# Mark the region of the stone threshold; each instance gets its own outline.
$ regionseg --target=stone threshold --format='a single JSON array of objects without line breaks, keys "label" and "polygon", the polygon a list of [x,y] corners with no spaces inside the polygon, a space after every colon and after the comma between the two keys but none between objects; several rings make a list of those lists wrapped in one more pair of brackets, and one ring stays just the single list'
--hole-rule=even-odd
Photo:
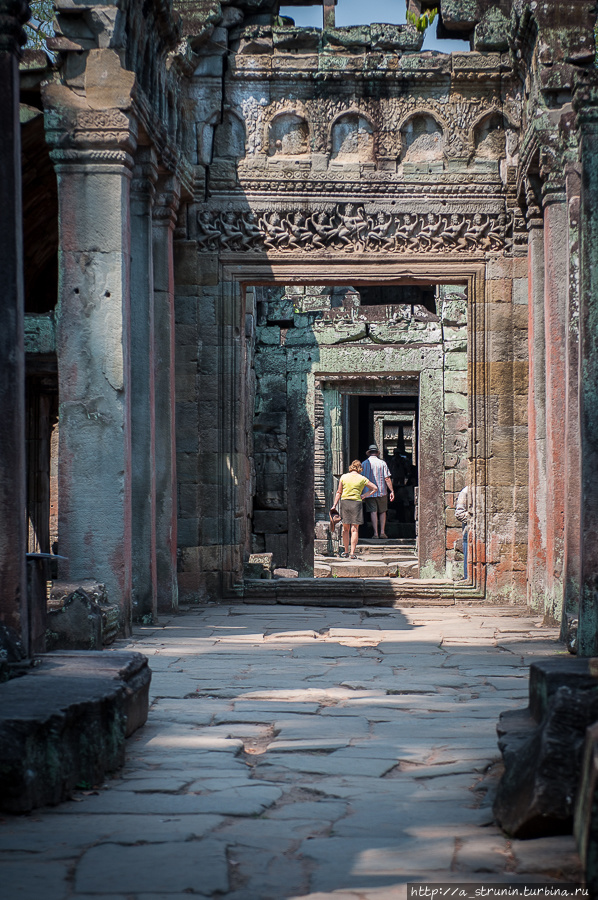
[{"label": "stone threshold", "polygon": [[139,653],[119,651],[56,651],[36,658],[34,665],[25,675],[0,685],[0,810],[13,813],[23,813],[44,805],[55,805],[69,798],[76,789],[101,784],[106,775],[122,766],[125,759],[125,739],[146,722],[151,674],[146,657]]},{"label": "stone threshold", "polygon": [[423,606],[452,606],[461,601],[483,601],[484,597],[474,587],[436,579],[381,578],[301,578],[273,580],[248,579],[244,583],[241,599],[243,603],[260,604],[273,603],[295,605],[331,606],[353,608],[364,606],[398,607]]}]

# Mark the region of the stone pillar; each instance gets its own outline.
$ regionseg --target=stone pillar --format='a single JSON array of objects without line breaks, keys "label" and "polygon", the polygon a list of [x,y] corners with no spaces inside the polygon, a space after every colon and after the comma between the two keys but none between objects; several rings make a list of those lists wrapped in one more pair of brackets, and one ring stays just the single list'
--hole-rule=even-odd
[{"label": "stone pillar", "polygon": [[[564,613],[577,618],[579,612],[579,597],[581,577],[581,550],[580,505],[581,490],[579,412],[579,231],[580,205],[580,180],[577,172],[571,170],[567,175],[568,225],[569,232],[567,310],[565,318],[566,328],[566,389],[564,474],[565,472],[563,581],[564,587]],[[566,631],[566,621],[564,621],[564,636]]]},{"label": "stone pillar", "polygon": [[527,191],[528,252],[529,368],[528,427],[529,455],[529,519],[528,542],[528,601],[532,608],[544,610],[546,558],[546,430],[545,404],[546,390],[545,365],[544,282],[545,275],[543,221],[534,186],[528,182]]},{"label": "stone pillar", "polygon": [[598,385],[598,89],[594,88],[580,103],[578,118],[580,135],[581,180],[580,250],[580,323],[579,358],[581,465],[581,570],[578,651],[581,656],[594,656],[598,653]]},{"label": "stone pillar", "polygon": [[153,214],[154,310],[155,441],[156,459],[156,535],[157,603],[158,611],[168,612],[178,608],[178,594],[176,570],[177,552],[176,457],[175,434],[175,347],[173,237],[181,189],[173,176],[161,176],[158,182]]},{"label": "stone pillar", "polygon": [[308,362],[303,370],[298,366],[292,370],[288,364],[287,375],[287,424],[288,444],[287,448],[288,524],[288,566],[298,571],[300,577],[313,577],[314,540],[314,429],[310,419],[306,401],[308,390]]},{"label": "stone pillar", "polygon": [[420,578],[446,578],[446,538],[444,492],[445,453],[450,456],[455,450],[451,436],[445,434],[444,421],[443,387],[444,377],[442,348],[435,366],[431,353],[429,366],[420,373],[418,465],[418,554]]},{"label": "stone pillar", "polygon": [[0,623],[15,632],[28,647],[28,632],[25,555],[26,551],[25,422],[23,319],[24,309],[21,189],[21,158],[19,112],[19,80],[18,61],[25,36],[22,27],[29,15],[28,3],[17,0],[0,0],[0,159],[3,174],[0,180],[0,267],[3,283],[3,297],[0,306],[0,420],[2,424],[2,439],[0,443],[0,595]]},{"label": "stone pillar", "polygon": [[94,579],[106,584],[109,601],[120,604],[122,629],[130,632],[132,567],[130,381],[130,186],[135,146],[135,122],[122,110],[81,111],[58,106],[46,108],[46,130],[57,175],[60,233],[57,344],[59,387],[59,553],[68,558],[61,575],[71,581]]},{"label": "stone pillar", "polygon": [[565,439],[563,415],[566,405],[566,332],[565,323],[568,287],[567,261],[569,250],[568,215],[564,182],[548,180],[543,185],[544,225],[544,258],[545,272],[544,307],[546,383],[545,413],[546,417],[546,593],[544,612],[549,621],[561,622],[563,611],[564,496],[563,464],[565,457]]},{"label": "stone pillar", "polygon": [[132,616],[134,621],[155,619],[157,612],[155,436],[154,299],[152,211],[157,173],[157,162],[154,150],[150,147],[140,147],[137,153],[131,189],[131,432],[132,454]]}]

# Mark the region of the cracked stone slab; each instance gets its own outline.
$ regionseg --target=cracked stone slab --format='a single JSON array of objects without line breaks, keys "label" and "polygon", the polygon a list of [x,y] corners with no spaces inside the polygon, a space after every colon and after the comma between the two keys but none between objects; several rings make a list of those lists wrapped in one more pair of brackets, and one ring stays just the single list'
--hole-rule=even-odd
[{"label": "cracked stone slab", "polygon": [[[84,805],[91,812],[97,814],[124,814],[134,807],[136,814],[163,814],[168,816],[186,814],[206,814],[247,816],[258,815],[278,800],[283,792],[280,788],[259,782],[246,785],[202,794],[190,793],[173,795],[169,794],[135,794],[124,791],[104,793],[96,797],[86,797],[77,807],[82,813]],[[72,804],[67,803],[57,808],[56,815],[65,815],[72,811]]]},{"label": "cracked stone slab", "polygon": [[117,844],[107,843],[96,846],[85,853],[76,868],[75,881],[75,890],[82,893],[96,893],[100,883],[104,893],[157,892],[197,892],[209,895],[216,891],[226,892],[228,888],[228,868],[225,845],[212,839],[206,839],[200,842],[153,844],[131,847],[123,847]]},{"label": "cracked stone slab", "polygon": [[379,778],[396,765],[396,759],[376,759],[366,755],[353,754],[350,749],[344,751],[340,750],[329,754],[304,754],[296,753],[279,756],[270,752],[266,761],[263,765],[270,765],[289,769],[293,771],[326,775],[336,775],[345,773],[358,775],[370,778]]},{"label": "cracked stone slab", "polygon": [[12,855],[24,851],[28,860],[32,860],[32,853],[43,854],[45,858],[67,859],[101,840],[114,840],[123,844],[133,844],[140,841],[151,842],[183,841],[201,838],[220,825],[224,820],[222,816],[189,814],[180,816],[142,815],[133,813],[126,815],[75,815],[68,817],[49,815],[40,822],[32,822],[25,828],[10,827],[0,830],[0,853],[9,851]]},{"label": "cracked stone slab", "polygon": [[312,887],[316,890],[327,890],[382,886],[393,882],[398,876],[420,871],[432,872],[450,868],[454,850],[454,842],[452,838],[428,841],[425,845],[410,839],[404,841],[370,837],[359,838],[332,838],[306,841],[301,845],[301,853],[318,863],[312,879]]},{"label": "cracked stone slab", "polygon": [[1,860],[2,873],[2,893],[7,898],[19,898],[19,900],[66,900],[71,897],[71,886],[68,879],[70,863],[46,862],[30,862],[25,866],[21,860],[17,861]]}]

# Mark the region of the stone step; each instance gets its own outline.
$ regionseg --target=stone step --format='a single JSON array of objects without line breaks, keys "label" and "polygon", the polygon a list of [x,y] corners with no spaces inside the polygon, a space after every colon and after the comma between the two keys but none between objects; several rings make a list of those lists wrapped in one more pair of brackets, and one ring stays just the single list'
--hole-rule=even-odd
[{"label": "stone step", "polygon": [[[456,601],[456,589],[453,582],[441,580],[428,580],[413,578],[394,578],[384,577],[357,578],[353,577],[339,578],[301,578],[271,581],[259,580],[245,582],[243,597],[244,603],[261,604],[279,604],[353,608],[364,606],[405,607],[412,606],[454,605]],[[460,599],[476,601],[482,599],[470,588],[466,589],[460,588],[457,593]]]},{"label": "stone step", "polygon": [[398,573],[398,564],[383,561],[367,560],[336,559],[330,562],[331,576],[339,578],[393,577],[397,577]]},{"label": "stone step", "polygon": [[[413,559],[408,560],[362,559],[353,560],[349,559],[330,559],[324,564],[329,571],[328,577],[343,578],[375,578],[418,577],[418,561]],[[324,577],[323,570],[318,577]]]}]

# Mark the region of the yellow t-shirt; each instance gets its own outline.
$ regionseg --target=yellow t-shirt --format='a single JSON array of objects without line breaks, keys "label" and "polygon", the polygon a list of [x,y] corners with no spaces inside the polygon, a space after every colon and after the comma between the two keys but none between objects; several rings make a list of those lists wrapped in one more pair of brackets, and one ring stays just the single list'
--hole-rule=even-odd
[{"label": "yellow t-shirt", "polygon": [[341,500],[353,500],[360,501],[362,492],[367,482],[367,478],[354,471],[342,475],[342,491]]}]

